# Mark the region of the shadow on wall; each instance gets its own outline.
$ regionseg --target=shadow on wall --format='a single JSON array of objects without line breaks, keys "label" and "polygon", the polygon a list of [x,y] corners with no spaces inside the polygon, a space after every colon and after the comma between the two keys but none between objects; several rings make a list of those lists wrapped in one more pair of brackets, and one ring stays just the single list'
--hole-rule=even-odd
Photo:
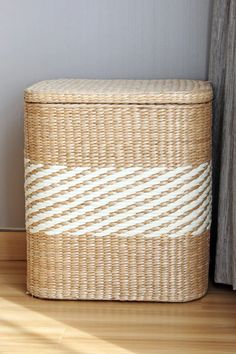
[{"label": "shadow on wall", "polygon": [[0,182],[0,193],[1,199],[0,214],[1,228],[8,227],[16,228],[14,227],[23,228],[24,226],[24,204],[23,181],[24,174],[23,155],[23,95],[21,89],[18,94],[15,96],[11,94],[2,96],[5,98],[4,103],[0,108],[0,117],[2,117],[0,124],[1,146],[0,157],[1,161]]}]

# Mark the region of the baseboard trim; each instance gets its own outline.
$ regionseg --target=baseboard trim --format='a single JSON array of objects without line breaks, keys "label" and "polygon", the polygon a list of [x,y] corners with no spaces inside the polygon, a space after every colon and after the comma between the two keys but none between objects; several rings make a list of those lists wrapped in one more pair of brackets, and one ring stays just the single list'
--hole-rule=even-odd
[{"label": "baseboard trim", "polygon": [[26,260],[26,233],[23,231],[0,231],[0,261],[13,260]]}]

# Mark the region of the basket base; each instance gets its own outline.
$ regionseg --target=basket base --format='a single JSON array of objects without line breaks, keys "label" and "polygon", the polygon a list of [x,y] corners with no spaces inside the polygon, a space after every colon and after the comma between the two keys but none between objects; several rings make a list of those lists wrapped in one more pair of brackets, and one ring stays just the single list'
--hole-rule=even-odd
[{"label": "basket base", "polygon": [[49,236],[43,233],[27,234],[27,248],[28,252],[27,273],[27,288],[29,293],[36,297],[48,299],[75,300],[102,300],[135,301],[184,302],[200,298],[206,293],[208,285],[209,239],[208,231],[199,236],[186,235],[179,237],[146,237],[142,235],[133,237],[127,237],[119,235],[100,237],[90,235],[78,236],[67,234],[63,234],[55,236]]}]

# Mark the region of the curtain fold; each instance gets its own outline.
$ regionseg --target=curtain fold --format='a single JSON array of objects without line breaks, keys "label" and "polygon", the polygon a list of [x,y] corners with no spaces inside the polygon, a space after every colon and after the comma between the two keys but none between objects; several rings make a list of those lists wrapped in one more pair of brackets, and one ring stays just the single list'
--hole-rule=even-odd
[{"label": "curtain fold", "polygon": [[212,241],[214,246],[214,240],[217,234],[215,266],[215,281],[219,283],[230,284],[236,289],[236,108],[236,82],[235,78],[236,64],[236,0],[214,0],[213,5],[213,17],[210,55],[209,74],[209,80],[212,81],[214,90],[213,123],[213,208]]}]

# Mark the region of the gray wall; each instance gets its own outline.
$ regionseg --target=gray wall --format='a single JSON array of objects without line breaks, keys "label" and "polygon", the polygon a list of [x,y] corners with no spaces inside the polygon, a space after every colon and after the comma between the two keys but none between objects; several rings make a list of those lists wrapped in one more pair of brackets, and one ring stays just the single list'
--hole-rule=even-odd
[{"label": "gray wall", "polygon": [[23,89],[35,82],[44,79],[72,77],[85,78],[184,78],[203,79],[207,78],[208,43],[211,13],[211,0],[9,0],[0,0],[0,169],[0,228],[24,228],[23,172]]}]

